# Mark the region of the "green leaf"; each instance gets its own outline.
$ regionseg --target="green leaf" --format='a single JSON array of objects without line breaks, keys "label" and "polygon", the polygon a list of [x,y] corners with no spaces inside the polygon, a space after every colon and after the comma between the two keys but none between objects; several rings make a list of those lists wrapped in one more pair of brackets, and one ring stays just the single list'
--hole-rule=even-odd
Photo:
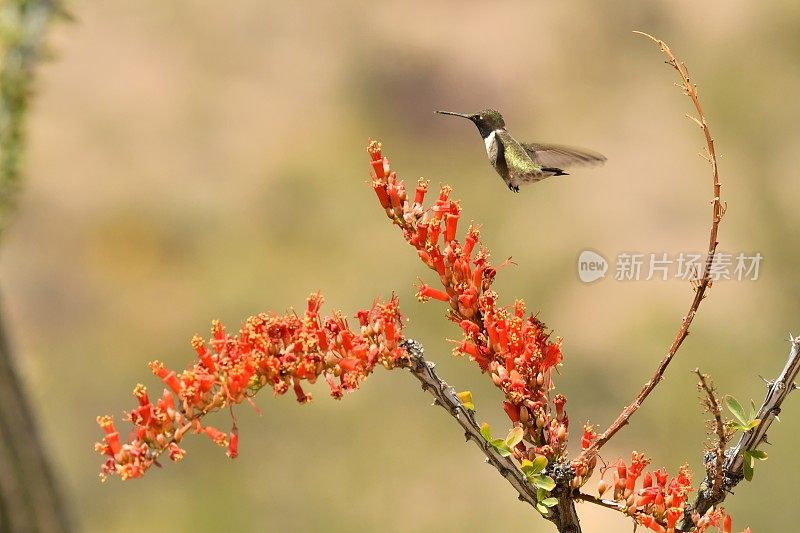
[{"label": "green leaf", "polygon": [[538,488],[540,488],[548,492],[552,491],[555,488],[556,484],[552,477],[544,474],[537,474],[530,479],[531,483],[535,485]]},{"label": "green leaf", "polygon": [[495,439],[489,442],[498,452],[501,456],[506,457],[512,455],[512,450],[507,446],[506,442],[502,439]]},{"label": "green leaf", "polygon": [[510,430],[505,440],[506,444],[511,448],[512,448],[522,441],[524,434],[524,429],[520,426],[516,426]]},{"label": "green leaf", "polygon": [[544,516],[548,516],[549,512],[548,508],[544,505],[540,503],[536,503],[536,509]]},{"label": "green leaf", "polygon": [[729,427],[736,431],[746,432],[750,431],[755,428],[761,423],[760,419],[756,419],[748,421],[745,425],[733,422],[729,422]]},{"label": "green leaf", "polygon": [[750,421],[744,412],[743,408],[739,402],[732,396],[729,395],[725,397],[725,402],[729,410],[734,416],[743,426],[747,426]]},{"label": "green leaf", "polygon": [[521,464],[521,469],[525,475],[529,478],[538,474],[546,467],[547,463],[547,459],[543,456],[537,456],[535,460],[532,463],[529,459],[524,459]]},{"label": "green leaf", "polygon": [[484,439],[491,442],[492,438],[492,436],[489,424],[484,422],[485,423],[482,423],[480,428],[480,432]]},{"label": "green leaf", "polygon": [[548,497],[550,498],[545,499],[540,502],[539,503],[549,508],[549,507],[553,507],[557,505],[558,503],[558,499],[553,497]]},{"label": "green leaf", "polygon": [[744,478],[748,481],[752,481],[753,477],[754,469],[754,461],[752,456],[748,450],[743,453],[743,470]]},{"label": "green leaf", "polygon": [[765,460],[769,457],[768,456],[767,452],[760,450],[749,450],[747,453],[755,459],[761,460]]},{"label": "green leaf", "polygon": [[538,455],[533,462],[533,473],[536,474],[540,472],[546,468],[548,461],[546,457],[542,455]]}]

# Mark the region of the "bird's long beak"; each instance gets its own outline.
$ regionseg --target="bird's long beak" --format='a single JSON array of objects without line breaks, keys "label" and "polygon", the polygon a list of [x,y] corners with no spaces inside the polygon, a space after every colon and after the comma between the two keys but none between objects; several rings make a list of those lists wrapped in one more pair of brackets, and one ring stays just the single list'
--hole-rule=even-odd
[{"label": "bird's long beak", "polygon": [[469,120],[473,120],[474,115],[457,113],[456,112],[442,111],[435,111],[435,113],[444,115],[448,115],[460,117],[465,118]]}]

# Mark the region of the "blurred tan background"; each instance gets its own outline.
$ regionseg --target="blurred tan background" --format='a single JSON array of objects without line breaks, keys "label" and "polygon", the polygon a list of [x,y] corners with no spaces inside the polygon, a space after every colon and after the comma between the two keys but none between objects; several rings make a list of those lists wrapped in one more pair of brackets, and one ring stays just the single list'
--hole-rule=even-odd
[{"label": "blurred tan background", "polygon": [[[351,313],[396,290],[411,321],[407,334],[420,339],[448,382],[474,393],[480,419],[504,426],[498,392],[465,361],[452,358],[445,338],[459,335],[436,302],[418,304],[413,297],[416,277],[434,281],[383,215],[367,185],[366,139],[379,138],[402,177],[450,183],[463,201],[464,218],[483,223],[483,236],[497,259],[512,255],[519,266],[501,271],[496,286],[505,302],[521,296],[565,342],[566,362],[556,383],[568,397],[574,436],[587,419],[604,427],[637,392],[670,342],[692,295],[686,281],[581,284],[575,266],[579,251],[589,247],[611,257],[622,251],[678,253],[705,249],[710,215],[710,169],[696,154],[703,146],[701,134],[683,115],[691,109],[654,44],[629,33],[638,28],[667,40],[692,71],[718,144],[724,196],[730,207],[720,232],[721,250],[763,253],[761,280],[715,284],[665,382],[602,455],[609,461],[638,449],[672,471],[688,460],[700,477],[704,421],[690,370],[698,366],[712,375],[720,391],[760,402],[764,389],[758,375],[774,376],[784,364],[787,332],[800,333],[800,275],[797,155],[800,151],[800,4],[791,1],[525,2],[166,2],[72,2],[76,22],[56,25],[49,41],[56,58],[42,67],[31,121],[26,188],[0,260],[13,344],[81,531],[409,531],[552,530],[491,468],[406,373],[377,371],[356,394],[336,404],[319,385],[313,404],[301,407],[290,398],[257,397],[263,416],[240,408],[241,458],[231,461],[204,437],[186,440],[187,458],[135,481],[99,484],[96,414],[120,414],[135,403],[130,390],[139,381],[161,390],[145,363],[156,358],[180,368],[193,356],[188,340],[217,317],[233,329],[250,313],[303,305],[308,293],[321,288],[332,307]],[[489,106],[502,110],[511,132],[521,139],[579,144],[607,154],[606,167],[544,182],[512,196],[488,165],[477,131],[467,122],[433,115],[433,109],[472,111]],[[800,404],[791,397],[771,435],[770,457],[728,502],[736,530],[788,531],[793,524]],[[610,512],[582,505],[585,532],[630,531],[631,524]]]}]

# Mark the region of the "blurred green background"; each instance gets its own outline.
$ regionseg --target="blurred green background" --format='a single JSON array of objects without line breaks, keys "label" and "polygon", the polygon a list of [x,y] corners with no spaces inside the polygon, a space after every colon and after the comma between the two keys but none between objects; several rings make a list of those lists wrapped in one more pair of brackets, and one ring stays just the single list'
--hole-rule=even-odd
[{"label": "blurred green background", "polygon": [[[758,375],[774,376],[784,364],[787,332],[800,333],[800,275],[797,155],[800,151],[800,3],[732,0],[652,2],[310,2],[118,1],[71,3],[76,22],[56,24],[48,42],[56,58],[42,66],[30,122],[26,188],[0,260],[12,338],[50,450],[81,531],[332,531],[553,530],[533,510],[516,501],[515,494],[406,373],[377,371],[358,392],[336,404],[319,385],[311,406],[265,393],[256,399],[264,414],[240,408],[240,458],[232,462],[205,438],[188,439],[186,459],[133,482],[98,482],[96,414],[119,414],[135,404],[130,392],[137,381],[161,389],[144,363],[157,357],[180,369],[193,355],[188,340],[217,317],[233,329],[250,313],[303,305],[308,292],[321,289],[332,307],[351,313],[396,290],[411,321],[407,333],[422,341],[448,383],[474,392],[479,418],[504,427],[498,392],[465,361],[452,358],[446,338],[459,336],[437,303],[417,304],[412,286],[417,277],[435,282],[384,216],[367,184],[366,139],[379,138],[401,177],[451,183],[464,208],[463,218],[482,223],[484,239],[498,260],[512,255],[519,266],[502,270],[495,285],[506,303],[520,296],[564,341],[566,362],[557,380],[575,429],[589,419],[603,428],[638,391],[668,346],[692,296],[683,281],[581,284],[576,274],[576,256],[587,247],[611,257],[623,251],[680,253],[705,249],[710,215],[710,169],[696,154],[703,147],[701,132],[682,116],[691,109],[654,44],[629,32],[642,29],[666,40],[691,69],[718,144],[723,194],[730,207],[720,232],[721,250],[764,254],[759,281],[716,283],[664,383],[602,455],[610,461],[640,449],[671,470],[688,460],[700,477],[704,422],[691,370],[698,366],[712,375],[720,391],[760,402],[765,389]],[[546,181],[512,196],[491,169],[473,125],[432,114],[434,109],[471,110],[498,107],[519,139],[580,144],[608,155],[606,167]],[[771,435],[770,457],[728,502],[736,530],[789,531],[795,496],[800,405],[791,397]],[[603,509],[580,505],[585,531],[628,531],[631,523]]]}]

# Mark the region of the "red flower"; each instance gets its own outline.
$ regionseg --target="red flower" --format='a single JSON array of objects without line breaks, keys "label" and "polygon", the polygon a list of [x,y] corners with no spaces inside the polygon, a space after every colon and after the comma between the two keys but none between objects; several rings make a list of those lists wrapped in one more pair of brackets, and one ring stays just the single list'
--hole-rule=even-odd
[{"label": "red flower", "polygon": [[390,368],[407,364],[407,354],[400,346],[403,326],[396,297],[385,303],[376,302],[370,309],[358,313],[360,332],[351,331],[344,316],[338,313],[328,317],[319,317],[319,310],[323,300],[320,294],[311,294],[305,314],[262,314],[248,318],[237,335],[229,335],[218,321],[213,321],[210,348],[196,335],[191,341],[198,358],[188,369],[180,373],[168,369],[159,361],[152,362],[149,367],[167,386],[162,397],[153,406],[142,384],[133,391],[139,405],[127,416],[134,428],[127,442],[122,441],[110,417],[97,418],[105,434],[95,449],[108,457],[101,470],[101,477],[117,474],[124,479],[139,477],[166,451],[173,460],[181,459],[185,452],[178,444],[187,432],[204,433],[216,443],[228,447],[228,455],[234,459],[238,454],[238,431],[235,426],[229,435],[211,426],[203,426],[202,419],[207,414],[233,404],[253,401],[249,398],[264,386],[271,386],[275,394],[283,394],[292,388],[301,404],[310,401],[312,396],[304,391],[302,381],[313,383],[323,375],[334,398],[341,398],[344,391],[354,390],[378,364]]}]

